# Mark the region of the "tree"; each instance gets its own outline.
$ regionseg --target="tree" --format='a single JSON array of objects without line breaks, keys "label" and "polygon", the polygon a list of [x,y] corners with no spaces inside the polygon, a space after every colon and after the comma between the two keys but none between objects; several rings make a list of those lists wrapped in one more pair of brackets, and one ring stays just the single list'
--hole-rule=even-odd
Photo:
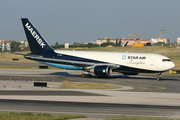
[{"label": "tree", "polygon": [[9,41],[11,42],[11,52],[20,51],[20,47],[18,47],[22,44],[19,42],[13,41]]},{"label": "tree", "polygon": [[86,47],[86,44],[82,43],[81,44],[80,42],[79,47]]},{"label": "tree", "polygon": [[93,47],[93,43],[88,43],[87,46],[89,48]]},{"label": "tree", "polygon": [[101,46],[101,47],[105,47],[109,45],[110,45],[114,46],[114,42],[104,42],[106,43],[102,43]]},{"label": "tree", "polygon": [[177,42],[175,40],[174,44],[177,45]]},{"label": "tree", "polygon": [[30,47],[28,47],[30,46],[26,47],[25,46],[24,51],[30,51]]},{"label": "tree", "polygon": [[59,46],[59,43],[57,41],[55,44],[55,47]]},{"label": "tree", "polygon": [[110,41],[109,37],[108,39],[107,37],[107,43],[111,42]]},{"label": "tree", "polygon": [[116,46],[118,46],[118,37],[116,40]]},{"label": "tree", "polygon": [[151,44],[152,43],[148,42],[147,41],[146,46],[151,46]]},{"label": "tree", "polygon": [[93,47],[99,47],[99,45],[97,44],[93,44]]},{"label": "tree", "polygon": [[78,42],[74,42],[72,46],[73,48],[78,47],[79,43]]},{"label": "tree", "polygon": [[50,46],[55,49],[61,48],[64,48],[64,44],[61,44],[57,46]]},{"label": "tree", "polygon": [[121,39],[120,37],[119,46],[121,46]]},{"label": "tree", "polygon": [[169,45],[163,42],[156,42],[158,43],[154,43],[153,46],[167,46]]},{"label": "tree", "polygon": [[6,48],[2,51],[4,52],[8,52],[8,50]]}]

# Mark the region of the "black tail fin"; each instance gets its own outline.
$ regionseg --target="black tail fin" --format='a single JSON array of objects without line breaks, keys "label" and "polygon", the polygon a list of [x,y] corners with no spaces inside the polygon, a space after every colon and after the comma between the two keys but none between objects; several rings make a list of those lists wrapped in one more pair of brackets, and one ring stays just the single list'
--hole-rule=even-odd
[{"label": "black tail fin", "polygon": [[30,49],[32,53],[36,52],[40,52],[49,51],[53,50],[43,37],[41,35],[33,25],[27,18],[21,18],[22,22],[26,35],[27,39],[29,43]]}]

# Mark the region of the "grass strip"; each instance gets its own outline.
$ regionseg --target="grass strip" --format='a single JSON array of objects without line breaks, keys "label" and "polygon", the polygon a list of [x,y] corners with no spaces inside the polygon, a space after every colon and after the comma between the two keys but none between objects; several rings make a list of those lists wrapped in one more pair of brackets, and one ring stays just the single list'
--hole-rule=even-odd
[{"label": "grass strip", "polygon": [[78,118],[85,118],[85,116],[75,115],[57,115],[45,113],[37,113],[39,114],[27,112],[23,113],[17,112],[0,112],[0,119],[3,120],[64,120]]},{"label": "grass strip", "polygon": [[54,87],[52,88],[63,89],[119,89],[123,87],[120,86],[107,84],[97,83],[93,83],[79,82],[65,82],[64,81],[63,86],[59,87]]},{"label": "grass strip", "polygon": [[[66,120],[80,118],[86,118],[85,116],[79,115],[59,115],[44,113],[39,113],[23,112],[25,113],[17,112],[0,112],[0,119],[3,120]],[[92,118],[92,120],[96,119],[97,120],[175,120],[171,118],[163,118],[147,117],[131,117],[121,116],[123,117],[107,118]],[[180,119],[175,119],[178,120]]]}]

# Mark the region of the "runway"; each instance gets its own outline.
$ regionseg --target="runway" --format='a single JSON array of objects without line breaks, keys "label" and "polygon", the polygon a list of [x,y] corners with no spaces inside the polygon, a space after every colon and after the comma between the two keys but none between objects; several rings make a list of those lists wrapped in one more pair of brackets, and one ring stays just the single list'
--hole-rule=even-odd
[{"label": "runway", "polygon": [[74,102],[64,102],[46,101],[42,101],[24,100],[0,100],[0,107],[1,105],[0,111],[12,111],[29,112],[44,113],[63,114],[73,114],[84,115],[88,117],[106,117],[125,116],[134,116],[163,117],[179,118],[179,111],[180,107],[172,106],[159,106],[145,105],[141,105],[121,104],[96,103]]},{"label": "runway", "polygon": [[119,85],[124,86],[129,86],[134,88],[133,90],[129,90],[127,91],[144,92],[156,92],[175,93],[180,93],[180,75],[175,75],[163,76],[163,78],[161,81],[157,81],[156,78],[158,76],[152,75],[145,75],[129,76],[125,76],[121,74],[113,74],[108,78],[97,78],[96,76],[92,76],[92,78],[81,78],[82,71],[64,70],[26,70],[0,69],[0,80],[7,80],[11,79],[13,80],[17,80],[21,79],[21,81],[32,81],[33,79],[36,81],[43,81],[43,80],[52,82],[53,80],[56,82],[68,81],[73,82],[85,82],[102,83],[106,83]]},{"label": "runway", "polygon": [[4,61],[0,61],[0,65],[12,65],[25,66],[42,66],[44,64],[36,63],[30,63],[16,62],[10,62]]},{"label": "runway", "polygon": [[[177,76],[163,76],[163,81],[157,81],[155,76],[151,75],[147,75],[131,76],[130,77],[119,74],[114,74],[109,78],[103,79],[97,78],[95,75],[91,78],[81,78],[81,71],[57,70],[7,70],[1,69],[0,74],[1,86],[6,83],[16,82],[17,84],[22,83],[27,85],[26,87],[16,88],[6,88],[0,87],[0,111],[9,111],[32,112],[42,112],[62,114],[79,114],[84,115],[88,117],[93,117],[122,116],[140,116],[163,117],[180,118],[180,93],[179,95],[180,89],[180,77],[176,75]],[[33,78],[36,81],[51,81],[60,82],[64,81],[73,82],[91,82],[104,83],[118,85],[123,86],[123,89],[109,90],[71,90],[73,89],[64,90],[45,88],[31,88]]]}]

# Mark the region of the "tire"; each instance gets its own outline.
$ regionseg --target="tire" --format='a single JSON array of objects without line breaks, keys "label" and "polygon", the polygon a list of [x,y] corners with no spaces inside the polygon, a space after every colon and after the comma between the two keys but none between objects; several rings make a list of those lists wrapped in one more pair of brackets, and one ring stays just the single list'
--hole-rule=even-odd
[{"label": "tire", "polygon": [[82,74],[81,77],[84,78],[85,78],[85,74]]},{"label": "tire", "polygon": [[162,78],[161,77],[157,77],[157,81],[160,81]]},{"label": "tire", "polygon": [[90,74],[88,74],[88,78],[91,78],[93,76]]}]

